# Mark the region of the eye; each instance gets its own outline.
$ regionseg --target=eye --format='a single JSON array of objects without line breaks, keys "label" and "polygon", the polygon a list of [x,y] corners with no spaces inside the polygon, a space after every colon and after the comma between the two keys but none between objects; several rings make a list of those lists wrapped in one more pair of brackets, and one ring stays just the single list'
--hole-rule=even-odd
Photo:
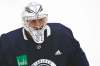
[{"label": "eye", "polygon": [[32,20],[31,22],[36,22],[36,20]]},{"label": "eye", "polygon": [[43,22],[43,19],[39,19],[39,22]]}]

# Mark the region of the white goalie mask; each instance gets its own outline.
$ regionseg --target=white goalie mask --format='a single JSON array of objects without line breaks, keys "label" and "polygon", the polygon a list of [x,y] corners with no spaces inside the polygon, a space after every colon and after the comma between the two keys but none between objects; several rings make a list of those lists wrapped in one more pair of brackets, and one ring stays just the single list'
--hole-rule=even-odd
[{"label": "white goalie mask", "polygon": [[44,41],[44,32],[46,29],[47,35],[46,33],[47,36],[46,37],[50,36],[51,33],[50,28],[47,24],[47,17],[48,15],[44,13],[43,9],[41,5],[36,3],[29,3],[29,5],[25,7],[25,9],[23,13],[22,12],[22,17],[24,21],[23,25],[25,30],[29,32],[33,40],[37,43],[43,43]]}]

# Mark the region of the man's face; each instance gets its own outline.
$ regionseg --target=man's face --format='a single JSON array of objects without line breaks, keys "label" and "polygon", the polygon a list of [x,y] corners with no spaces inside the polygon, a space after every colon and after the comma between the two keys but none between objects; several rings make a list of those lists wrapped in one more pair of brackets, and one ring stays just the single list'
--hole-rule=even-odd
[{"label": "man's face", "polygon": [[34,28],[36,30],[42,29],[46,24],[46,20],[47,18],[46,17],[44,18],[33,20],[28,20],[27,22],[29,23],[29,27]]}]

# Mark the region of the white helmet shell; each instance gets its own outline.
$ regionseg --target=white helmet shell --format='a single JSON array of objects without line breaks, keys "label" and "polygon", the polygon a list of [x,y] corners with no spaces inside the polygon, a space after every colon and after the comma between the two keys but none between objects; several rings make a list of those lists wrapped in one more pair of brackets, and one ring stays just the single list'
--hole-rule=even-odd
[{"label": "white helmet shell", "polygon": [[22,12],[22,17],[24,21],[29,20],[33,20],[40,19],[48,16],[46,15],[48,14],[44,13],[42,5],[37,3],[31,2],[33,3],[29,3],[29,5],[25,7],[25,9],[23,13]]}]

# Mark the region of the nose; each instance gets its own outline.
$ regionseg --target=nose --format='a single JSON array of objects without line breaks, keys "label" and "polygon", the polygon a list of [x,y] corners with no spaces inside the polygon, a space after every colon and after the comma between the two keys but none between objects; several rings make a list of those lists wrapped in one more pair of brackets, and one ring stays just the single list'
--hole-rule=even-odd
[{"label": "nose", "polygon": [[34,26],[39,27],[41,24],[42,23],[36,20],[34,23]]},{"label": "nose", "polygon": [[40,21],[36,20],[37,21],[32,22],[32,27],[37,30],[40,29],[41,29],[42,23]]}]

